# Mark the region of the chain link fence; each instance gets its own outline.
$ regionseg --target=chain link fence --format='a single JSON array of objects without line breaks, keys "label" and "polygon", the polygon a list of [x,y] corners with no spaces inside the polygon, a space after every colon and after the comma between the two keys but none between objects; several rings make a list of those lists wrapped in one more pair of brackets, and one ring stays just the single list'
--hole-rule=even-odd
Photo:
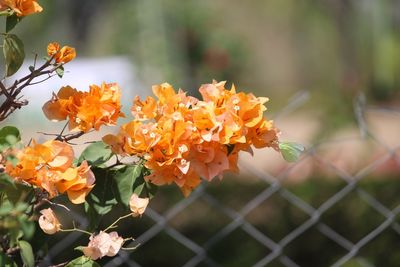
[{"label": "chain link fence", "polygon": [[[397,239],[396,244],[400,243],[400,225],[397,219],[400,209],[400,204],[389,205],[359,184],[363,180],[368,179],[371,174],[389,161],[394,161],[400,171],[400,146],[392,147],[384,143],[369,129],[365,117],[365,112],[372,108],[367,108],[364,97],[358,97],[355,102],[354,109],[360,132],[358,141],[373,143],[379,146],[383,154],[351,173],[338,167],[318,153],[320,147],[329,144],[337,144],[348,139],[326,141],[310,146],[298,162],[288,165],[277,174],[272,175],[261,168],[248,162],[240,167],[241,171],[249,176],[259,185],[257,190],[249,195],[236,195],[237,191],[229,189],[229,194],[239,199],[243,197],[247,202],[238,208],[218,197],[210,189],[214,186],[204,183],[187,198],[181,198],[172,204],[164,203],[165,209],[148,208],[143,218],[138,221],[148,226],[129,246],[140,246],[136,251],[120,251],[116,257],[107,259],[106,267],[118,266],[143,267],[156,265],[137,260],[134,256],[142,253],[141,247],[147,247],[148,257],[159,257],[163,250],[169,251],[170,247],[178,244],[179,248],[168,255],[163,266],[182,266],[186,267],[205,266],[217,267],[226,266],[284,266],[288,267],[311,266],[302,264],[303,260],[301,255],[291,256],[287,249],[297,243],[290,251],[309,246],[314,239],[309,239],[311,230],[316,235],[332,244],[328,247],[322,246],[310,255],[317,258],[330,253],[330,247],[337,247],[331,251],[334,255],[321,266],[374,266],[373,261],[369,261],[364,257],[359,257],[360,251],[390,229],[390,235]],[[288,185],[287,178],[296,167],[309,159],[341,182],[341,186],[331,189],[332,193],[324,198],[322,202],[317,205],[305,199],[293,189],[298,185]],[[340,221],[347,218],[329,217],[331,221],[327,220],[325,216],[334,207],[340,204],[345,206],[347,197],[355,197],[380,220],[373,221],[363,220],[355,222],[356,227],[367,226],[367,230],[356,238],[350,238],[332,226],[332,220]],[[276,233],[262,229],[248,215],[255,215],[266,224],[273,221],[269,215],[257,210],[273,198],[278,198],[290,209],[294,209],[303,214],[302,220],[292,219],[290,230],[277,237]],[[183,214],[195,221],[202,220],[214,230],[211,235],[204,235],[184,230],[174,220]],[[79,234],[72,234],[51,248],[46,259],[47,264],[67,247],[79,238]],[[283,110],[276,116],[285,116],[307,100],[307,94],[300,94]],[[235,261],[239,263],[245,254],[252,254],[256,249],[257,255],[253,260],[242,264],[233,264]],[[395,122],[399,123],[400,111],[393,109],[380,109],[379,111],[398,116]],[[384,244],[388,255],[396,252],[396,247],[391,242]],[[239,250],[228,251],[231,242],[239,242]],[[223,251],[230,261],[221,261],[216,253]],[[73,214],[71,215],[85,227],[85,219]],[[231,235],[236,235],[240,231],[241,239],[230,239]],[[214,221],[215,215],[225,218],[220,222]],[[199,201],[208,208],[197,209]],[[249,242],[257,243],[256,248],[248,246]],[[179,264],[171,260],[181,256]],[[263,158],[254,158],[254,163],[261,162]],[[354,206],[349,211],[357,212],[358,206]],[[272,210],[282,208],[269,205]],[[162,241],[157,244],[153,242],[157,238]],[[345,153],[352,153],[351,149]],[[320,190],[316,184],[316,191]],[[225,184],[219,184],[220,188]]]}]

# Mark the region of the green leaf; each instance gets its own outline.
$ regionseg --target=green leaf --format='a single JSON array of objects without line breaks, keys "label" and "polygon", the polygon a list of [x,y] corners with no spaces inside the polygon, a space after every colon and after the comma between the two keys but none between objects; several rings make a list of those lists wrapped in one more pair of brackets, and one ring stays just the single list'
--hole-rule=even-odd
[{"label": "green leaf", "polygon": [[9,16],[15,13],[14,12],[12,9],[8,8],[7,9],[0,11],[0,16]]},{"label": "green leaf", "polygon": [[0,216],[6,216],[10,214],[13,210],[14,206],[13,207],[12,203],[7,200],[6,201],[2,201],[1,205],[0,206]]},{"label": "green leaf", "polygon": [[0,129],[0,151],[3,151],[8,148],[11,147],[17,143],[21,140],[21,136],[19,131],[16,127],[10,126],[6,126]]},{"label": "green leaf", "polygon": [[279,144],[279,148],[284,159],[289,162],[294,162],[298,160],[302,152],[306,151],[305,150],[304,146],[300,144],[292,142],[282,142],[280,143]]},{"label": "green leaf", "polygon": [[23,262],[26,267],[34,267],[34,263],[35,264],[33,251],[31,245],[27,242],[23,240],[21,240],[18,242],[20,249],[20,254]]},{"label": "green leaf", "polygon": [[55,71],[59,77],[60,78],[62,78],[64,74],[64,68],[65,67],[61,66],[59,67],[58,67]]},{"label": "green leaf", "polygon": [[0,185],[5,186],[11,186],[16,189],[15,183],[13,181],[11,177],[4,173],[1,173],[0,176]]},{"label": "green leaf", "polygon": [[14,155],[10,155],[12,154],[6,156],[7,163],[8,162],[9,162],[15,167],[19,161],[17,157]]},{"label": "green leaf", "polygon": [[0,251],[0,266],[5,267],[15,267],[13,266],[17,267],[17,264],[15,262],[14,263],[10,257],[9,257],[4,253]]},{"label": "green leaf", "polygon": [[101,141],[90,144],[85,150],[84,150],[79,158],[78,162],[80,163],[84,160],[87,160],[89,164],[90,165],[94,166],[98,166],[105,163],[106,162],[111,158],[113,154],[111,150],[106,144]]},{"label": "green leaf", "polygon": [[19,17],[15,14],[12,15],[7,17],[6,22],[6,31],[7,33],[11,31],[21,20],[21,17]]},{"label": "green leaf", "polygon": [[[24,201],[33,191],[32,187],[30,187],[24,184],[16,183],[11,183],[13,184],[8,184],[3,187],[2,186],[2,191],[6,193],[7,198],[11,203],[15,204],[20,201]],[[1,181],[5,181],[3,177]]]},{"label": "green leaf", "polygon": [[3,52],[5,60],[6,68],[6,75],[7,77],[12,75],[16,73],[21,66],[23,62],[25,57],[24,46],[23,42],[15,35],[13,34],[7,34],[4,39],[3,46]]},{"label": "green leaf", "polygon": [[35,232],[36,229],[35,224],[33,221],[27,220],[30,219],[26,216],[19,216],[18,219],[20,226],[21,229],[23,233],[24,238],[30,240],[33,236]]},{"label": "green leaf", "polygon": [[[135,188],[134,185],[139,177],[140,177],[142,173],[143,165],[139,164],[135,166],[127,166],[116,171],[115,175],[113,176],[116,186],[116,197],[123,205],[128,206],[130,198],[133,193]],[[139,183],[137,186],[143,185],[143,183]]]},{"label": "green leaf", "polygon": [[76,247],[73,249],[79,251],[83,252],[83,249],[86,247],[84,246],[79,246],[77,247]]},{"label": "green leaf", "polygon": [[90,228],[95,228],[99,221],[99,216],[109,213],[112,209],[117,203],[112,189],[114,186],[112,177],[110,176],[114,174],[112,170],[97,168],[92,168],[96,178],[96,182],[95,186],[86,198],[85,207],[85,211],[89,219],[90,223]]},{"label": "green leaf", "polygon": [[146,182],[145,185],[144,192],[146,197],[151,198],[149,199],[153,198],[158,190],[158,186],[151,183]]},{"label": "green leaf", "polygon": [[134,193],[142,197],[146,197],[150,198],[150,199],[154,197],[158,189],[158,186],[146,181],[145,181],[144,177],[151,174],[151,170],[148,169],[143,166],[142,175],[136,181],[134,185]]},{"label": "green leaf", "polygon": [[68,263],[65,267],[100,267],[100,265],[94,261],[89,258],[85,256],[81,256],[81,257],[75,259]]}]

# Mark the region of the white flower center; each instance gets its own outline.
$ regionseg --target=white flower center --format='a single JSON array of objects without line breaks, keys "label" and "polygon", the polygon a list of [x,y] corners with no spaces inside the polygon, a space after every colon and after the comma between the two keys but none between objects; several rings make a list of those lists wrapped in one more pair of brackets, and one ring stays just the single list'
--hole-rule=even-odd
[{"label": "white flower center", "polygon": [[187,151],[187,146],[185,145],[181,145],[181,147],[180,145],[178,149],[179,151],[179,152],[183,153]]}]

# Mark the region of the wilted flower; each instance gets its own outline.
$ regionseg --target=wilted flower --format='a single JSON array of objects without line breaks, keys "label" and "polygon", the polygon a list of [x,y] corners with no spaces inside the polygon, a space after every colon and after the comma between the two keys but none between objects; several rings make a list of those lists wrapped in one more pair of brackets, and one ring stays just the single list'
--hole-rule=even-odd
[{"label": "wilted flower", "polygon": [[42,214],[39,218],[39,225],[42,230],[47,234],[51,235],[54,234],[60,230],[61,225],[58,220],[55,214],[50,207],[49,209],[44,209],[39,212]]},{"label": "wilted flower", "polygon": [[130,199],[129,205],[133,215],[135,217],[142,215],[145,211],[149,202],[149,198],[140,198],[137,194],[133,193]]},{"label": "wilted flower", "polygon": [[82,250],[85,255],[93,260],[96,260],[105,256],[109,256],[111,257],[116,255],[119,251],[124,241],[122,237],[118,236],[118,232],[105,233],[107,232],[100,231],[99,235],[93,235],[90,237],[90,241],[87,247],[84,247]]}]

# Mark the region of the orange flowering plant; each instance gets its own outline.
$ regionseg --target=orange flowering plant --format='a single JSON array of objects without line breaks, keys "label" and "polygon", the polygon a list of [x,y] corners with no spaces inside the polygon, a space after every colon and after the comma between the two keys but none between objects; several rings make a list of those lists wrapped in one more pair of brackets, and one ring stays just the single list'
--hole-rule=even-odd
[{"label": "orange flowering plant", "polygon": [[[47,141],[39,142],[31,139],[27,144],[22,143],[19,130],[12,126],[0,127],[0,266],[34,266],[44,264],[46,239],[39,235],[42,230],[47,236],[63,232],[79,232],[87,235],[86,243],[76,247],[84,255],[56,266],[99,266],[96,261],[117,255],[120,250],[130,250],[136,247],[129,244],[133,237],[123,238],[116,230],[121,220],[138,219],[143,215],[158,186],[174,183],[186,197],[203,181],[220,180],[227,171],[238,172],[238,158],[241,151],[252,153],[253,149],[269,147],[281,152],[288,161],[295,161],[304,148],[296,144],[279,142],[279,132],[272,120],[265,118],[266,104],[269,99],[238,91],[233,85],[228,89],[225,82],[214,82],[199,86],[200,98],[192,97],[182,90],[176,90],[168,83],[152,86],[155,97],[149,96],[144,99],[137,97],[133,99],[130,121],[120,126],[116,134],[107,134],[99,140],[92,140],[79,156],[75,153],[73,141],[88,133],[107,126],[116,126],[118,119],[126,116],[121,110],[121,89],[117,83],[103,83],[99,85],[90,85],[86,92],[65,85],[50,97],[41,110],[50,121],[65,121],[65,125],[58,134],[46,133]],[[36,82],[39,76],[42,82],[54,76],[62,78],[65,65],[76,57],[76,49],[53,42],[47,45],[47,55],[39,65],[36,58],[29,74],[6,85],[3,78],[0,82],[0,93],[4,100],[0,105],[0,121],[4,121],[11,113],[27,104],[28,100],[22,100],[20,95],[24,88]],[[24,16],[43,11],[37,0],[0,0],[0,14],[6,16],[7,29],[3,36],[3,49],[5,61],[5,78],[12,77],[18,70],[25,58],[23,42],[15,35],[10,32]],[[89,221],[89,226],[78,225],[65,219],[76,205],[81,207]],[[115,209],[127,211],[108,226],[100,224],[100,219]],[[34,239],[36,244],[33,248],[29,242]],[[34,231],[37,226],[41,231]]]}]

